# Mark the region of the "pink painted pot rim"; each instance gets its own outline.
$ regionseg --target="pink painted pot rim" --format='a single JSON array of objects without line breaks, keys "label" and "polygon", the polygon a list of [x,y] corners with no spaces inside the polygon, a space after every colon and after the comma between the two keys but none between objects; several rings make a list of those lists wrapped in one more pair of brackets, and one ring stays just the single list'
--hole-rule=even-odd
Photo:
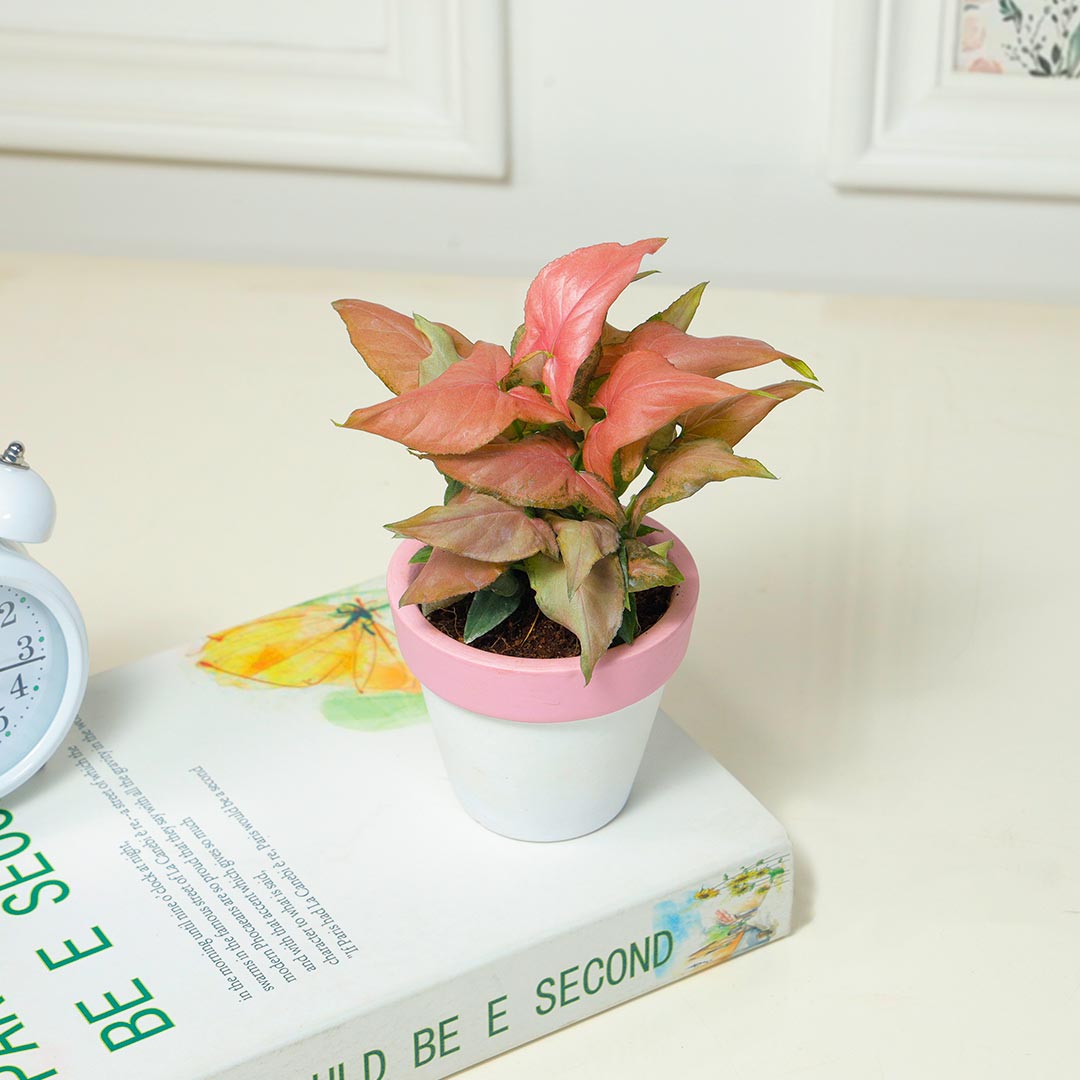
[{"label": "pink painted pot rim", "polygon": [[454,640],[430,625],[417,606],[399,607],[398,600],[420,568],[408,561],[422,546],[418,541],[404,540],[395,551],[388,566],[387,585],[390,608],[402,656],[423,685],[443,699],[480,714],[521,722],[542,723],[564,722],[609,714],[643,699],[665,684],[678,667],[687,649],[699,592],[698,570],[690,552],[673,533],[647,518],[646,522],[659,530],[648,538],[654,542],[673,540],[671,557],[684,576],[665,615],[630,646],[622,645],[606,653],[596,665],[591,682],[585,686],[578,658],[544,659],[510,657],[489,653]]}]

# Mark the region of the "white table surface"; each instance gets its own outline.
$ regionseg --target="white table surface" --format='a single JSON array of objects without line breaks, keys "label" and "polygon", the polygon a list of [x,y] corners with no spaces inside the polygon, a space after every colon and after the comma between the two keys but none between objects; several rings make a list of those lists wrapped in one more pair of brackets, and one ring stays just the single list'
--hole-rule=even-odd
[{"label": "white table surface", "polygon": [[[660,514],[692,546],[703,573],[702,601],[689,657],[669,688],[664,705],[788,825],[800,865],[794,936],[475,1068],[482,1079],[751,1076],[870,1080],[878,1078],[1073,1076],[1080,1000],[1080,712],[1077,685],[1080,590],[1080,311],[1050,306],[718,291],[707,293],[695,331],[759,335],[813,363],[828,391],[786,403],[742,445],[783,479],[719,484]],[[325,270],[0,255],[0,440],[18,437],[56,493],[61,513],[54,539],[37,554],[72,587],[85,613],[97,670],[381,571],[393,541],[380,527],[439,499],[436,475],[395,445],[329,423],[385,395],[350,348],[329,301],[356,295],[453,323],[471,336],[506,341],[519,321],[525,282]],[[656,277],[633,286],[618,323],[645,317],[690,283]]]}]

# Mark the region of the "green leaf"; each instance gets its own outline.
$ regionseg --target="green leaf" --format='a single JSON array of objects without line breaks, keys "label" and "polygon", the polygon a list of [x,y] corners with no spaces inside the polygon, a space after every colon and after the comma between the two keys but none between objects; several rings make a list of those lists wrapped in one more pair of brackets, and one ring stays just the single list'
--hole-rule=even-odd
[{"label": "green leaf", "polygon": [[783,363],[805,378],[817,382],[817,377],[807,363],[800,359],[790,356],[780,356]]},{"label": "green leaf", "polygon": [[445,329],[432,323],[422,316],[414,313],[414,325],[427,337],[431,345],[431,353],[419,362],[418,375],[418,382],[421,387],[430,382],[442,374],[459,359],[452,337]]},{"label": "green leaf", "polygon": [[1015,21],[1018,25],[1017,29],[1022,24],[1023,16],[1022,12],[1014,0],[999,0],[999,10],[1004,22]]},{"label": "green leaf", "polygon": [[540,609],[549,618],[572,631],[581,643],[581,668],[587,684],[590,680],[596,663],[608,648],[622,624],[624,595],[623,576],[617,556],[612,554],[599,561],[573,596],[569,596],[566,565],[542,555],[536,555],[526,561],[525,566]]},{"label": "green leaf", "polygon": [[409,560],[409,564],[424,564],[430,559],[433,549],[430,545],[420,548]]},{"label": "green leaf", "polygon": [[629,597],[629,603],[624,609],[623,617],[618,636],[620,640],[627,644],[632,644],[639,630],[639,622],[637,614],[637,607],[636,598],[632,593]]},{"label": "green leaf", "polygon": [[446,478],[446,488],[442,504],[447,505],[458,495],[465,489],[465,485],[456,479],[450,478]]},{"label": "green leaf", "polygon": [[464,633],[464,642],[469,644],[498,626],[517,609],[521,601],[521,592],[507,595],[496,592],[493,586],[477,592],[474,596],[468,612]]},{"label": "green leaf", "polygon": [[703,282],[696,285],[676,299],[667,309],[651,316],[648,322],[664,322],[675,326],[684,331],[688,328],[698,308],[704,291],[709,282]]},{"label": "green leaf", "polygon": [[626,545],[621,545],[617,553],[622,580],[623,592],[623,604],[624,610],[630,610],[631,603],[630,588],[630,579],[628,549]]},{"label": "green leaf", "polygon": [[1066,71],[1070,77],[1076,77],[1080,76],[1080,24],[1078,24],[1069,38],[1066,57]]},{"label": "green leaf", "polygon": [[[362,356],[366,364],[395,395],[419,388],[419,363],[431,352],[431,343],[408,316],[369,301],[342,299],[332,305],[345,324],[352,344]],[[474,343],[452,327],[443,325],[455,343],[460,355],[469,355]]]},{"label": "green leaf", "polygon": [[660,273],[660,271],[656,269],[648,269],[650,270],[639,271],[631,280],[631,282],[635,282],[654,274]]},{"label": "green leaf", "polygon": [[507,570],[494,582],[487,588],[503,597],[520,596],[524,593],[524,584],[522,576],[512,570]]}]

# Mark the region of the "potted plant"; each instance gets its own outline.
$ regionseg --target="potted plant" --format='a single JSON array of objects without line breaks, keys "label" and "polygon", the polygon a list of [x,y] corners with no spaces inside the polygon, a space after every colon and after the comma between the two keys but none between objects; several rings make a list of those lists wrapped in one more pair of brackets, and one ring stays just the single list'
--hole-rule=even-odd
[{"label": "potted plant", "polygon": [[[699,285],[629,332],[606,322],[612,301],[639,275],[640,262],[665,242],[653,238],[628,245],[606,243],[580,249],[545,266],[527,290],[524,319],[509,347],[472,341],[450,326],[408,317],[366,300],[335,302],[355,347],[394,397],[353,412],[342,426],[374,433],[403,444],[434,465],[447,481],[444,502],[387,526],[403,539],[387,571],[391,609],[402,655],[420,681],[452,784],[468,813],[492,830],[518,839],[559,841],[593,831],[617,816],[627,799],[666,684],[685,654],[698,594],[697,570],[686,546],[646,515],[661,506],[691,496],[707,483],[743,476],[772,477],[758,460],[737,455],[732,448],[780,402],[816,385],[807,364],[758,340],[736,337],[695,338],[687,332],[705,286]],[[804,377],[749,391],[719,380],[719,375],[780,359]]]}]

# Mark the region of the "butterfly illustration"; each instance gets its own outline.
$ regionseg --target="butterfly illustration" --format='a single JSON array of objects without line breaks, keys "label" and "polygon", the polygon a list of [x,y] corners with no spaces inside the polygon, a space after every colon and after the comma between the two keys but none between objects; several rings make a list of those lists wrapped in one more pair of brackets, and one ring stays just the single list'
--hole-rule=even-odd
[{"label": "butterfly illustration", "polygon": [[239,686],[255,684],[279,688],[348,687],[348,691],[332,694],[323,701],[323,713],[333,722],[347,727],[386,728],[413,721],[423,710],[418,683],[398,653],[395,633],[386,623],[387,604],[384,593],[327,596],[209,635],[196,660],[197,666],[212,672],[223,682]]}]

